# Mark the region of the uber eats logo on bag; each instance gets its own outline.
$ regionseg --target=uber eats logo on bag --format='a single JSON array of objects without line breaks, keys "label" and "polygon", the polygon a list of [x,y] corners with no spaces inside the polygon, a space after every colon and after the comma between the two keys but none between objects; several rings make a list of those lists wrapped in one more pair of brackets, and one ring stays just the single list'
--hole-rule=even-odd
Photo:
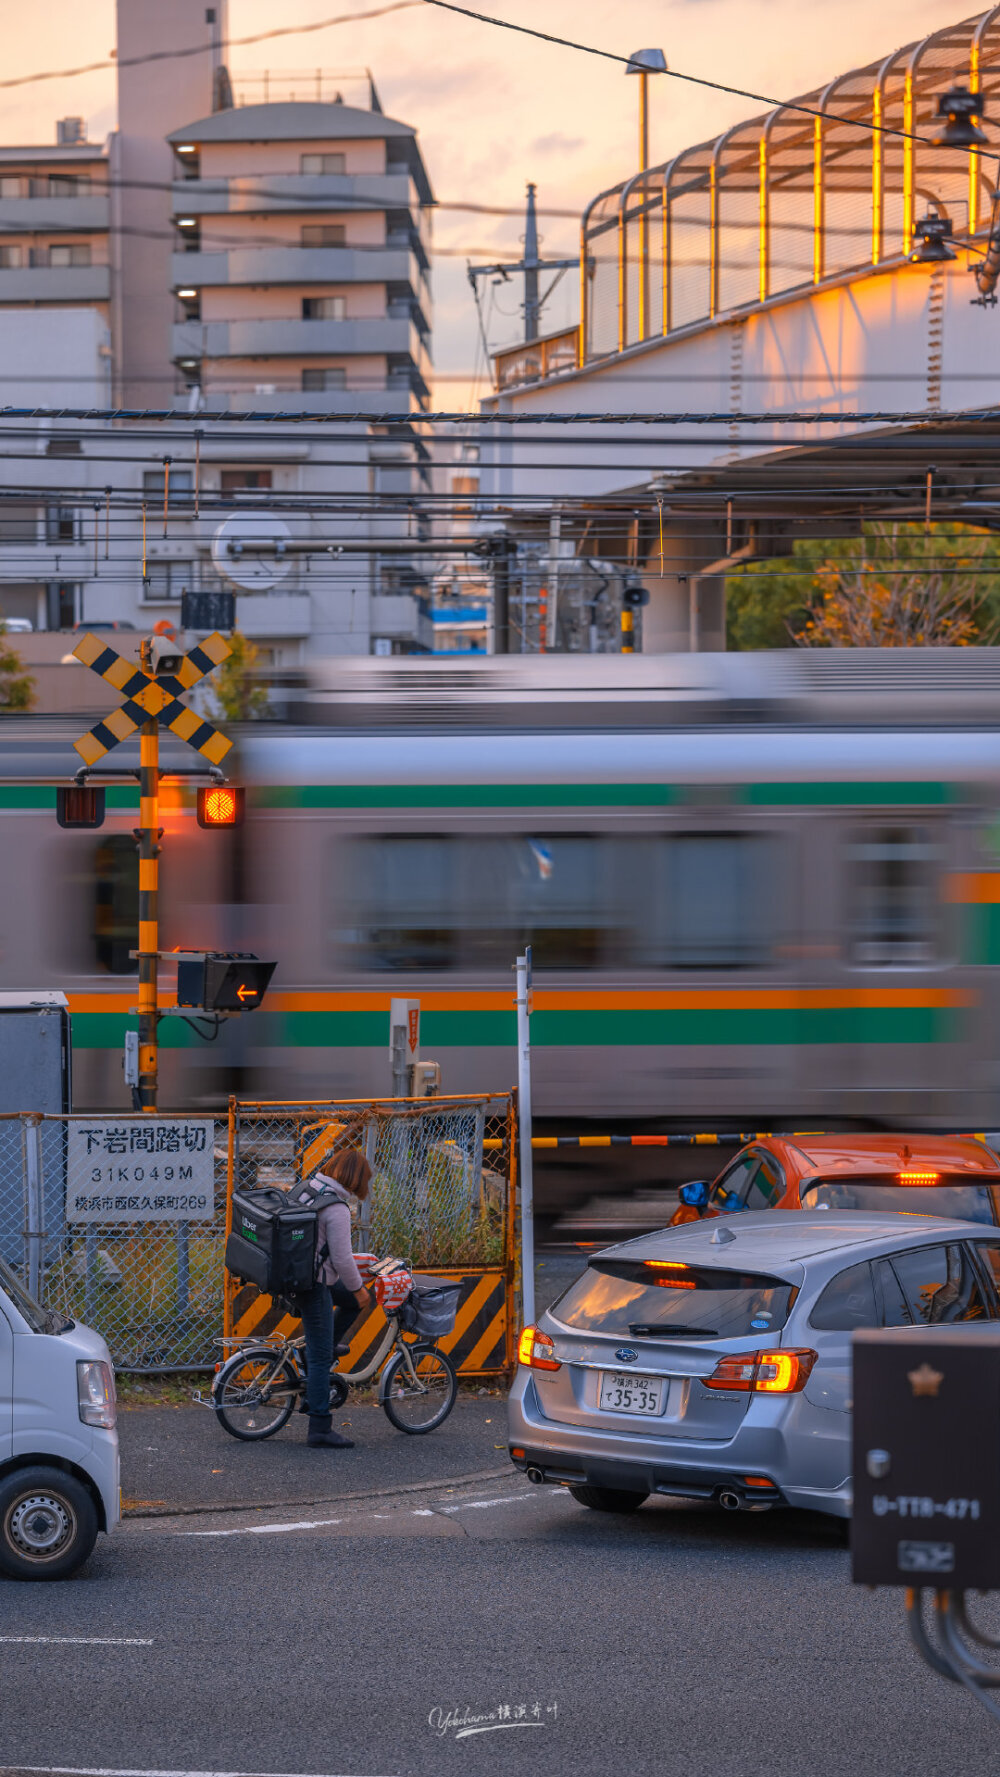
[{"label": "uber eats logo on bag", "polygon": [[251,1241],[256,1242],[258,1238],[255,1226],[244,1214],[241,1219],[242,1230],[244,1237]]},{"label": "uber eats logo on bag", "polygon": [[293,1229],[290,1236],[291,1240],[301,1240],[304,1238],[306,1230],[302,1227],[297,1229]]}]

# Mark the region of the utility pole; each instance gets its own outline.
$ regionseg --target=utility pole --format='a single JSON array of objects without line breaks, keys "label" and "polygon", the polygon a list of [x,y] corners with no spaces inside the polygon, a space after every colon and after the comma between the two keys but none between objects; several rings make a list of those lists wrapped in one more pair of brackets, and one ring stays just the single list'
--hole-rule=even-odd
[{"label": "utility pole", "polygon": [[[142,723],[140,735],[140,822],[136,835],[139,852],[138,985],[139,1045],[138,1109],[155,1112],[157,1104],[158,1068],[158,867],[160,834],[158,807],[159,777],[159,720],[154,716]],[[141,666],[151,673],[150,642],[144,639],[140,651]]]},{"label": "utility pole", "polygon": [[535,199],[536,189],[534,182],[527,185],[527,197],[524,248],[524,337],[526,343],[538,337],[540,331],[539,268],[537,220]]},{"label": "utility pole", "polygon": [[521,1223],[522,1325],[533,1325],[535,1312],[532,1128],[530,1049],[530,1020],[532,989],[532,953],[529,945],[516,962],[516,987],[518,1066],[519,1180]]}]

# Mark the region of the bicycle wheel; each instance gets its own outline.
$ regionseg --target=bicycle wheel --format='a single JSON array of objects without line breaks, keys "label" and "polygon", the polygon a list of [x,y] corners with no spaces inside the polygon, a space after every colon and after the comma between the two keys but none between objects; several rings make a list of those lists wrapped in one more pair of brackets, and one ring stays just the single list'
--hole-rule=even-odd
[{"label": "bicycle wheel", "polygon": [[402,1353],[397,1353],[387,1365],[382,1378],[382,1405],[389,1420],[400,1431],[415,1435],[427,1433],[439,1426],[452,1410],[457,1392],[457,1378],[450,1359],[437,1348],[427,1347],[409,1352],[418,1379],[415,1387]]},{"label": "bicycle wheel", "polygon": [[244,1441],[257,1441],[274,1435],[286,1424],[292,1413],[299,1391],[299,1380],[291,1360],[283,1359],[276,1370],[274,1351],[251,1350],[236,1353],[220,1371],[214,1382],[212,1392],[213,1405],[219,1422],[230,1435]]}]

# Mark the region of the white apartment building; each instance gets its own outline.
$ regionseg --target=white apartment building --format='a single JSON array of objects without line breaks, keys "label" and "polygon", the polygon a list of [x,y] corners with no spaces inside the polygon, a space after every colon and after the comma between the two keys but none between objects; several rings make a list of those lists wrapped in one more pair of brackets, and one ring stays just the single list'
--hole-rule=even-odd
[{"label": "white apartment building", "polygon": [[[429,217],[432,195],[413,129],[383,115],[371,81],[369,109],[334,100],[235,106],[224,57],[226,0],[118,0],[118,129],[103,147],[88,142],[81,120],[63,120],[54,146],[0,149],[0,402],[15,408],[178,409],[192,420],[136,432],[103,421],[25,422],[20,438],[7,439],[0,489],[0,617],[61,631],[81,622],[178,622],[182,592],[229,589],[238,595],[237,621],[279,676],[318,653],[421,652],[432,644],[421,549],[429,526],[421,505],[431,474],[418,423],[430,395]],[[325,432],[218,426],[208,417],[221,409],[272,415],[290,409],[345,421]],[[386,409],[408,417],[390,428],[366,422]]]}]

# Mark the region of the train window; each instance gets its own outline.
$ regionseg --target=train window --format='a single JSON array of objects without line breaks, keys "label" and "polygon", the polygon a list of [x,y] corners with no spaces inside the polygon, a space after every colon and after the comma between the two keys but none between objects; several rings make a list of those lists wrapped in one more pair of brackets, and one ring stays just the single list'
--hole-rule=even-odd
[{"label": "train window", "polygon": [[849,847],[851,947],[854,961],[869,966],[896,966],[933,961],[938,949],[938,926],[936,884],[936,850],[927,826],[895,824],[879,826],[856,833]]},{"label": "train window", "polygon": [[137,964],[128,954],[138,946],[138,919],[139,901],[137,848],[134,839],[127,835],[113,834],[102,839],[96,848],[95,865],[94,941],[98,965],[114,975],[136,973]]},{"label": "train window", "polygon": [[663,962],[674,968],[734,968],[763,966],[771,959],[782,916],[782,872],[778,841],[773,835],[749,833],[687,833],[667,837],[663,851],[664,876],[661,919]]},{"label": "train window", "polygon": [[354,930],[366,945],[370,966],[389,970],[446,969],[456,965],[457,843],[451,836],[404,834],[363,841],[352,848],[352,893]]},{"label": "train window", "polygon": [[536,832],[468,841],[467,876],[468,893],[466,946],[470,961],[504,963],[530,945],[535,968],[587,968],[616,959],[625,947],[622,862],[630,844],[591,834],[549,834]]}]

